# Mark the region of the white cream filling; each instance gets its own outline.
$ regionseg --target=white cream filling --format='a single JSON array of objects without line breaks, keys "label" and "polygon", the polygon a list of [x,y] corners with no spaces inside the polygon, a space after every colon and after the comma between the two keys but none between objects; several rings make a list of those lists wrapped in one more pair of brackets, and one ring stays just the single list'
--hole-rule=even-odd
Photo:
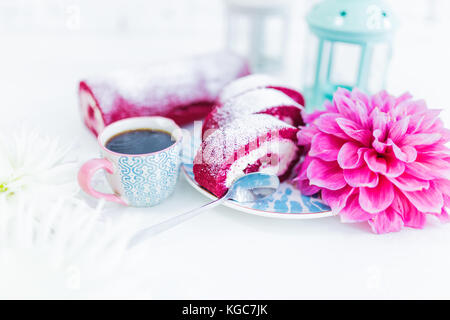
[{"label": "white cream filling", "polygon": [[[90,93],[84,90],[82,90],[80,94],[81,108],[82,115],[84,116],[86,122],[91,126],[96,129],[97,133],[99,133],[103,130],[105,126],[102,115],[94,99]],[[89,117],[89,112],[88,110],[91,105],[94,111],[94,115],[93,119]]]},{"label": "white cream filling", "polygon": [[290,125],[294,125],[293,122],[292,118],[287,116],[278,116],[279,119],[284,122]]},{"label": "white cream filling", "polygon": [[284,139],[285,140],[268,141],[264,143],[258,148],[251,151],[247,155],[240,158],[232,164],[227,174],[225,185],[228,188],[234,180],[244,175],[244,171],[248,166],[249,164],[253,164],[268,154],[272,154],[271,159],[267,164],[263,162],[258,171],[261,172],[279,175],[283,174],[287,170],[289,165],[296,155],[297,147],[293,141]]}]

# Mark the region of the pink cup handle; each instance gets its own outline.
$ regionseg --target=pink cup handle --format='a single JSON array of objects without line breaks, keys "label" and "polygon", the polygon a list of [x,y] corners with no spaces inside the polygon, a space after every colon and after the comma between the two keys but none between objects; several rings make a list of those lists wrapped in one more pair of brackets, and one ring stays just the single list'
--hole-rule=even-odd
[{"label": "pink cup handle", "polygon": [[103,169],[112,174],[114,172],[114,168],[112,164],[109,160],[102,158],[104,159],[93,159],[86,162],[80,169],[78,175],[78,181],[81,188],[88,194],[96,198],[103,198],[109,201],[115,202],[124,205],[128,204],[118,196],[114,194],[108,194],[97,191],[91,186],[91,180],[96,171]]}]

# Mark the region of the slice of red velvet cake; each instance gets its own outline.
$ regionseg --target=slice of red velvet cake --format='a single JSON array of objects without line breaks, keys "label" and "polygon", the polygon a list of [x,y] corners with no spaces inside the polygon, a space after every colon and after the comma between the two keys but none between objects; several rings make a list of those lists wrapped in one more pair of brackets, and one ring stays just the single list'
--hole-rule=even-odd
[{"label": "slice of red velvet cake", "polygon": [[304,98],[301,93],[297,90],[277,79],[267,75],[261,74],[250,74],[252,75],[245,76],[235,80],[223,88],[218,99],[218,104],[223,104],[236,97],[244,93],[254,90],[264,88],[271,88],[282,92],[291,98],[300,105],[305,106]]},{"label": "slice of red velvet cake", "polygon": [[218,128],[240,117],[244,117],[250,114],[262,113],[271,115],[295,127],[303,124],[301,113],[304,108],[279,90],[264,88],[246,92],[230,100],[222,105],[217,105],[208,115],[203,123],[202,132],[203,140]]},{"label": "slice of red velvet cake", "polygon": [[206,189],[219,197],[224,195],[234,180],[248,173],[259,171],[276,174],[283,180],[287,178],[299,157],[299,150],[297,143],[296,136],[298,129],[267,114],[252,114],[234,120],[217,129],[204,140],[194,159],[193,171],[197,182]]},{"label": "slice of red velvet cake", "polygon": [[222,88],[235,79],[249,74],[249,68],[245,58],[226,52],[221,52],[153,65],[143,69],[129,69],[112,71],[107,75],[100,77],[93,77],[80,82],[79,89],[80,110],[86,126],[97,136],[106,125],[124,118],[143,116],[164,116],[172,119],[180,125],[202,118],[210,112]]}]

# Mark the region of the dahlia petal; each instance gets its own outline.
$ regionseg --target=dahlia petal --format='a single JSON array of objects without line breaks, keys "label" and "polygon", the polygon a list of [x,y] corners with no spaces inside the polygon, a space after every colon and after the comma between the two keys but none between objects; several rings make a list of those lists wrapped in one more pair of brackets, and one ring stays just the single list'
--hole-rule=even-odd
[{"label": "dahlia petal", "polygon": [[338,111],[334,104],[328,100],[327,99],[324,103],[324,107],[327,112],[330,113],[338,113]]},{"label": "dahlia petal", "polygon": [[333,161],[337,160],[339,152],[343,144],[343,140],[331,135],[322,133],[318,133],[312,138],[311,148],[309,152],[309,156],[313,157],[317,157],[323,160],[328,161]]},{"label": "dahlia petal", "polygon": [[409,134],[413,134],[417,132],[420,132],[421,125],[425,118],[425,115],[423,114],[414,114],[410,116],[409,125],[407,132]]},{"label": "dahlia petal", "polygon": [[440,143],[444,144],[450,141],[450,129],[442,128],[444,129],[440,129],[439,131],[441,135]]},{"label": "dahlia petal", "polygon": [[379,157],[378,153],[374,150],[367,150],[364,154],[364,159],[369,168],[374,172],[385,174],[387,170],[387,163],[385,158],[383,157]]},{"label": "dahlia petal", "polygon": [[326,114],[327,111],[322,111],[318,110],[311,113],[309,113],[304,110],[302,110],[302,117],[305,123],[311,123],[314,121],[323,114]]},{"label": "dahlia petal", "polygon": [[380,132],[380,140],[384,140],[387,131],[388,115],[385,113],[380,111],[380,110],[377,106],[371,113],[372,122],[372,126],[374,131],[379,130]]},{"label": "dahlia petal", "polygon": [[388,113],[393,109],[396,104],[395,97],[392,96],[388,94],[381,109],[379,109],[383,112]]},{"label": "dahlia petal", "polygon": [[416,148],[419,153],[422,153],[427,156],[443,158],[441,157],[449,157],[450,155],[450,148],[447,147],[443,144],[433,144],[435,145],[431,145],[417,146]]},{"label": "dahlia petal", "polygon": [[344,116],[346,118],[356,122],[356,123],[360,124],[362,128],[367,128],[369,124],[369,120],[368,113],[366,106],[361,102],[357,100],[352,99],[352,94],[348,95],[337,95],[334,102],[339,114]]},{"label": "dahlia petal", "polygon": [[[342,87],[338,87],[335,93],[336,96],[343,96],[349,98],[351,97],[351,91],[350,91],[347,89]],[[333,103],[334,101],[334,95],[333,97]]]},{"label": "dahlia petal", "polygon": [[446,207],[450,208],[450,196],[446,194],[443,194],[444,202],[445,207]]},{"label": "dahlia petal", "polygon": [[348,199],[350,195],[352,195],[355,190],[355,189],[349,186],[345,186],[344,188],[337,190],[322,189],[322,198],[332,209],[333,213],[338,213],[346,206],[347,200]]},{"label": "dahlia petal", "polygon": [[423,163],[415,162],[416,163],[411,163],[407,165],[405,169],[405,173],[407,173],[417,177],[418,178],[425,180],[432,180],[439,177],[436,177],[436,173],[434,173],[425,165]]},{"label": "dahlia petal", "polygon": [[315,121],[315,123],[318,129],[324,133],[331,134],[344,139],[348,139],[348,137],[338,125],[336,121],[337,117],[340,115],[336,114],[325,114],[321,116]]},{"label": "dahlia petal", "polygon": [[391,204],[394,199],[394,189],[392,183],[388,180],[382,176],[379,176],[379,182],[377,186],[373,188],[365,187],[361,187],[359,195],[359,203],[362,209],[370,213],[377,213],[386,210]]},{"label": "dahlia petal", "polygon": [[423,133],[419,133],[421,134],[409,134],[404,136],[402,142],[403,145],[413,146],[420,145],[430,145],[435,143],[440,140],[442,136],[438,133],[429,134]]},{"label": "dahlia petal", "polygon": [[337,190],[343,188],[346,184],[343,174],[342,170],[336,162],[326,162],[319,159],[313,159],[307,169],[307,175],[310,180],[310,184],[325,188],[332,190]]},{"label": "dahlia petal", "polygon": [[366,110],[367,114],[371,113],[369,112],[369,106],[370,104],[369,97],[357,88],[354,88],[351,93],[351,96],[353,100],[359,101],[363,104]]},{"label": "dahlia petal", "polygon": [[417,191],[425,189],[428,189],[430,185],[429,181],[420,179],[410,174],[405,172],[400,176],[394,178],[392,177],[388,177],[389,180],[397,187],[401,190],[408,191]]},{"label": "dahlia petal", "polygon": [[395,99],[397,105],[398,105],[404,102],[405,101],[410,100],[413,96],[408,92],[404,92],[404,93]]},{"label": "dahlia petal", "polygon": [[445,132],[445,127],[443,121],[440,119],[436,119],[428,129],[422,131],[428,132],[426,133],[433,132],[440,132],[444,130]]},{"label": "dahlia petal", "polygon": [[350,186],[355,187],[370,187],[372,188],[378,185],[379,179],[378,174],[370,170],[366,165],[361,166],[361,167],[353,169],[344,169],[343,171],[345,180]]},{"label": "dahlia petal", "polygon": [[340,115],[346,117],[344,118],[354,119],[354,114],[355,116],[353,109],[355,108],[353,100],[348,96],[344,94],[339,94],[342,92],[338,91],[337,94],[335,94],[333,98],[333,102],[338,111]]},{"label": "dahlia petal", "polygon": [[422,212],[418,211],[416,207],[398,190],[396,192],[396,196],[391,206],[392,209],[400,214],[403,218],[404,225],[408,227],[417,228],[422,228],[426,221],[426,215]]},{"label": "dahlia petal", "polygon": [[420,178],[425,180],[440,179],[450,179],[450,162],[447,158],[443,159],[421,155],[420,159],[408,164],[405,171]]},{"label": "dahlia petal", "polygon": [[319,132],[315,126],[307,126],[305,127],[301,127],[297,135],[298,144],[304,146],[311,144],[312,138]]},{"label": "dahlia petal", "polygon": [[404,162],[401,161],[397,159],[394,155],[390,154],[385,157],[386,161],[386,171],[385,175],[389,177],[397,177],[404,173],[406,167]]},{"label": "dahlia petal", "polygon": [[337,118],[336,121],[338,125],[342,130],[344,132],[351,138],[364,144],[365,145],[369,145],[371,140],[371,135],[370,131],[361,128],[358,124],[351,120],[343,118]]},{"label": "dahlia petal", "polygon": [[339,212],[339,217],[340,215],[341,222],[359,222],[366,221],[372,218],[372,215],[369,213],[364,211],[359,204],[358,199],[358,195],[356,194],[352,194],[347,200],[347,202],[344,208]]},{"label": "dahlia petal", "polygon": [[443,208],[440,214],[432,214],[435,216],[440,220],[440,222],[446,223],[450,221],[450,217],[446,209],[444,208]]},{"label": "dahlia petal", "polygon": [[399,189],[394,189],[395,196],[393,201],[391,205],[392,209],[398,212],[402,215],[403,215],[412,208],[414,208],[415,209],[410,202]]},{"label": "dahlia petal", "polygon": [[427,107],[426,102],[422,99],[418,100],[410,100],[405,102],[407,106],[407,113],[408,115],[412,115],[416,114],[425,113],[429,110]]},{"label": "dahlia petal", "polygon": [[384,138],[383,134],[380,129],[376,129],[375,131],[374,129],[373,135],[374,139],[372,143],[372,147],[379,153],[384,153],[388,145],[387,143],[381,141],[379,140],[384,140]]},{"label": "dahlia petal", "polygon": [[373,108],[374,109],[378,108],[380,111],[383,106],[384,106],[384,102],[388,94],[385,90],[383,90],[376,94],[371,96],[371,104]]},{"label": "dahlia petal", "polygon": [[429,130],[436,122],[440,121],[439,116],[442,110],[436,109],[427,109],[423,114],[421,118],[421,120],[415,128],[414,133],[419,132],[424,132]]},{"label": "dahlia petal", "polygon": [[411,210],[410,210],[403,215],[403,221],[405,226],[408,227],[412,228],[421,229],[425,226],[426,220],[426,214],[415,209],[416,208],[411,207]]},{"label": "dahlia petal", "polygon": [[433,182],[430,182],[430,188],[419,191],[409,191],[401,190],[402,192],[408,199],[419,211],[424,212],[440,213],[442,210],[444,204],[444,200],[441,192],[434,186]]},{"label": "dahlia petal", "polygon": [[338,154],[337,160],[341,168],[346,169],[352,169],[361,166],[363,159],[363,154],[366,148],[362,148],[357,144],[353,142],[346,142],[341,148]]},{"label": "dahlia petal", "polygon": [[378,234],[382,234],[392,232],[396,232],[401,230],[404,224],[401,216],[395,211],[390,208],[388,209],[373,216],[373,218],[368,221],[373,231]]},{"label": "dahlia petal", "polygon": [[401,140],[403,138],[407,131],[409,122],[409,117],[406,117],[398,121],[394,122],[389,132],[389,136],[392,141],[397,142]]},{"label": "dahlia petal", "polygon": [[391,139],[388,139],[388,144],[391,145],[395,155],[398,159],[404,162],[410,163],[415,161],[417,157],[417,151],[414,147],[406,145],[406,146],[401,147],[401,148],[394,143]]},{"label": "dahlia petal", "polygon": [[[392,109],[390,113],[392,115],[392,119],[397,120],[407,116],[409,116],[411,117],[408,112],[408,105],[409,101],[403,101],[399,103],[398,103],[396,107],[397,108]],[[411,119],[410,121],[410,125],[408,129],[409,130],[410,130],[411,124]]]},{"label": "dahlia petal", "polygon": [[450,207],[450,180],[444,179],[436,179],[438,180],[433,180],[435,187],[439,189],[442,193],[444,197],[445,206]]},{"label": "dahlia petal", "polygon": [[310,182],[307,176],[307,169],[311,162],[314,158],[307,156],[306,156],[303,161],[298,167],[298,175],[293,181],[297,183],[297,185],[302,194],[307,195],[311,195],[315,194],[321,190],[318,187],[310,185]]},{"label": "dahlia petal", "polygon": [[357,100],[355,103],[355,113],[357,117],[357,119],[364,129],[369,127],[369,114],[366,105],[362,102]]},{"label": "dahlia petal", "polygon": [[304,159],[303,161],[300,165],[298,172],[299,173],[298,178],[302,180],[307,179],[307,169],[314,158],[311,157],[307,155]]},{"label": "dahlia petal", "polygon": [[320,188],[316,186],[310,184],[310,181],[307,179],[303,179],[305,180],[298,180],[298,181],[297,185],[300,191],[303,195],[310,196],[315,194],[319,192],[320,190]]}]

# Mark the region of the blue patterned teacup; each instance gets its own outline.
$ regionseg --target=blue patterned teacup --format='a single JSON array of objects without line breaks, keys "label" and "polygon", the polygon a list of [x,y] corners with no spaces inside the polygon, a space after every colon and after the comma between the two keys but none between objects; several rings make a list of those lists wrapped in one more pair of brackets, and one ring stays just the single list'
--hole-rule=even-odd
[{"label": "blue patterned teacup", "polygon": [[[98,142],[101,148],[102,159],[91,159],[82,166],[78,175],[78,180],[81,187],[85,192],[97,198],[102,198],[125,205],[137,207],[147,207],[157,205],[173,193],[178,179],[180,169],[182,146],[182,131],[172,120],[161,117],[138,117],[121,120],[113,123],[106,127],[98,137]],[[171,134],[176,143],[163,150],[146,154],[121,154],[109,150],[105,146],[109,139],[123,132],[139,129],[163,130]],[[97,191],[90,185],[93,174],[100,169],[104,169],[110,186],[115,194],[108,194]]]}]

